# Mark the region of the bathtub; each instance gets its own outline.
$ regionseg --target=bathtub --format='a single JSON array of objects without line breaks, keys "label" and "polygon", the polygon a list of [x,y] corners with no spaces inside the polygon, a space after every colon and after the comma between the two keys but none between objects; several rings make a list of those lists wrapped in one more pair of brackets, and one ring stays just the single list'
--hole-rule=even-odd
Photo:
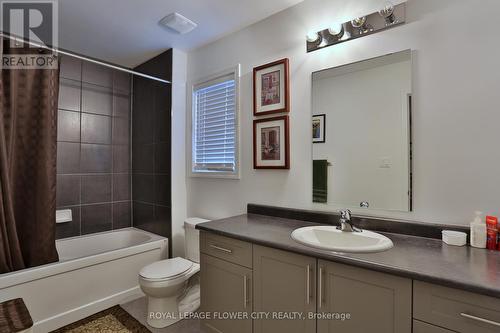
[{"label": "bathtub", "polygon": [[138,284],[138,274],[141,268],[150,263],[167,257],[168,242],[166,238],[134,228],[129,228],[113,231],[58,240],[56,245],[60,258],[59,262],[22,270],[10,273],[0,274],[0,301],[19,297],[23,298],[34,322],[33,332],[45,333],[83,318],[117,304],[123,303],[143,296]]}]

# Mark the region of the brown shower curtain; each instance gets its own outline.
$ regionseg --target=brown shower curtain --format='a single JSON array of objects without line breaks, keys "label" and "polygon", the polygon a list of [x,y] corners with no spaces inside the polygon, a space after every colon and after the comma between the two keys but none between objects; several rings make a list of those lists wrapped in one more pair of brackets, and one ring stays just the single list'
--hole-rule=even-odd
[{"label": "brown shower curtain", "polygon": [[[59,74],[57,69],[2,69],[0,79],[0,273],[4,273],[57,261],[58,257],[55,245],[56,170],[56,155],[58,84]],[[24,52],[30,54],[43,51],[31,49],[10,48],[8,40],[0,43],[0,55]]]}]

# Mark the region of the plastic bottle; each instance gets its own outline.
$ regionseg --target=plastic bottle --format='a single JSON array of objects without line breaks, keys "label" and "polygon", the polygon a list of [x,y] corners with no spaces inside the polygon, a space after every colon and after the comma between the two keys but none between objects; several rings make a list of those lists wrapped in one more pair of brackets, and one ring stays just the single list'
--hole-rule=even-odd
[{"label": "plastic bottle", "polygon": [[471,246],[478,248],[486,248],[487,238],[487,227],[485,221],[482,217],[482,212],[476,210],[476,216],[470,224],[470,242]]},{"label": "plastic bottle", "polygon": [[497,230],[498,218],[494,216],[487,216],[486,218],[487,232],[487,248],[491,250],[496,250],[497,236],[498,231]]}]

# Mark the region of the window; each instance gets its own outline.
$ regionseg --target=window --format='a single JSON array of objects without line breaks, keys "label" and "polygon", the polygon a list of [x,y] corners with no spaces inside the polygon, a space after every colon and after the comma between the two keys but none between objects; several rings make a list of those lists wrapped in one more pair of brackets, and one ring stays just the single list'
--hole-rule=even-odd
[{"label": "window", "polygon": [[191,175],[196,176],[210,176],[238,178],[239,174],[238,123],[238,84],[239,70],[233,70],[229,73],[223,74],[194,86],[192,100],[193,111],[192,122],[192,164]]}]

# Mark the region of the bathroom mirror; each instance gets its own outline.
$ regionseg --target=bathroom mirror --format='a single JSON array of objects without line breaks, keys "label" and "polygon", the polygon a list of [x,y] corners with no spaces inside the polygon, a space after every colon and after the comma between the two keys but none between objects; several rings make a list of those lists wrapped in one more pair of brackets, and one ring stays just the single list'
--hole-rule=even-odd
[{"label": "bathroom mirror", "polygon": [[359,208],[379,210],[404,211],[411,211],[411,131],[412,65],[411,50],[404,51],[312,73],[312,104],[313,116],[312,120],[313,162],[313,202],[331,205],[337,208]]}]

